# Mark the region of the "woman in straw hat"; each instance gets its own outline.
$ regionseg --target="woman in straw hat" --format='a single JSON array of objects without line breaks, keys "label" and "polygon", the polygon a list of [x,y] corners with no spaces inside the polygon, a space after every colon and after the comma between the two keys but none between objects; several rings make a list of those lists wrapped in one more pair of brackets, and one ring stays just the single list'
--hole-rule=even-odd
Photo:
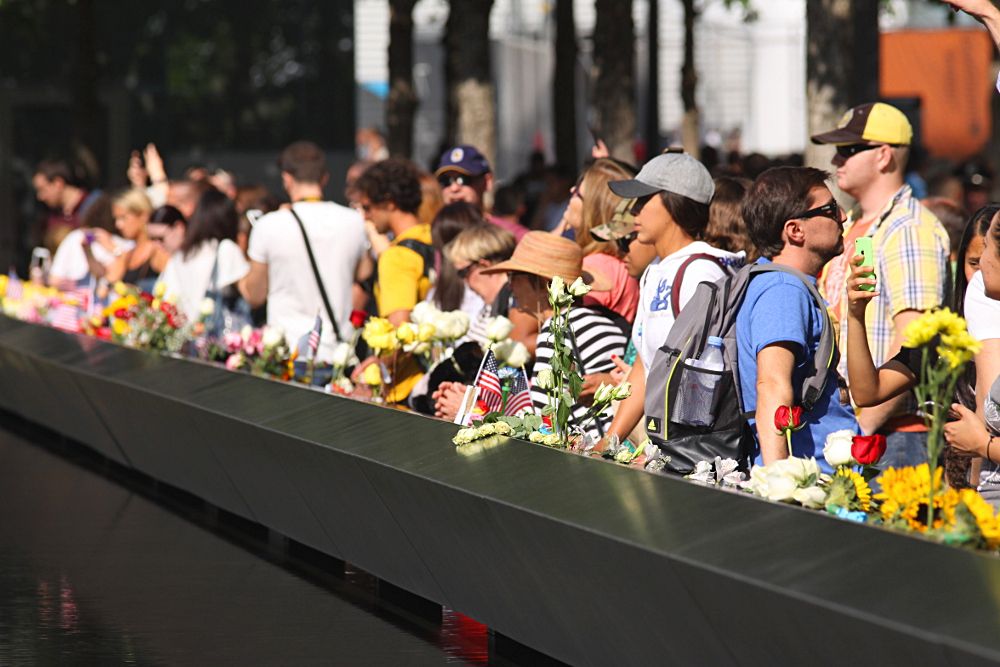
[{"label": "woman in straw hat", "polygon": [[[548,299],[548,286],[553,277],[560,276],[568,285],[580,277],[592,279],[582,271],[582,251],[575,242],[544,232],[528,232],[517,246],[511,259],[481,270],[485,274],[508,273],[517,309],[535,318],[539,324],[532,379],[543,369],[551,369],[553,345],[549,326],[553,311]],[[621,329],[606,315],[590,307],[574,305],[569,313],[570,341],[579,371],[585,378],[585,394],[571,412],[570,425],[582,423],[594,390],[602,381],[610,382],[610,372],[614,367],[612,355],[622,356],[627,340]],[[531,396],[537,413],[547,405],[546,393],[532,383]],[[588,433],[595,437],[602,437],[609,420],[599,420],[591,424]],[[454,397],[444,396],[438,401],[441,406],[453,401]],[[464,394],[464,386],[458,385],[448,391]],[[441,416],[449,416],[446,411]]]}]

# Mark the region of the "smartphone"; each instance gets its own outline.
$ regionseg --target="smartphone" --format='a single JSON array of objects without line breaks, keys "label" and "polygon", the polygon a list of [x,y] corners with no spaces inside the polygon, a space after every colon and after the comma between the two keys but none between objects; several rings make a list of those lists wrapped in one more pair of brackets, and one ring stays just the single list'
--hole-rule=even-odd
[{"label": "smartphone", "polygon": [[[872,239],[871,237],[866,236],[855,239],[855,255],[862,255],[864,258],[861,266],[870,266],[874,267],[874,253]],[[876,285],[870,284],[860,285],[859,289],[863,291],[874,291]],[[875,278],[875,272],[869,272],[861,275],[867,278]]]},{"label": "smartphone", "polygon": [[40,284],[47,284],[48,278],[51,265],[51,254],[48,249],[41,247],[37,247],[33,249],[29,267],[29,277],[31,281]]}]

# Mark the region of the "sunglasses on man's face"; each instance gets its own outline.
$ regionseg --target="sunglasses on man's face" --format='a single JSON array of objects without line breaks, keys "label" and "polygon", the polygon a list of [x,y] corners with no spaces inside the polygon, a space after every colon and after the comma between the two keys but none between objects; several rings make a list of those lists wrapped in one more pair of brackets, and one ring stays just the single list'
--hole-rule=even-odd
[{"label": "sunglasses on man's face", "polygon": [[898,147],[894,144],[851,144],[847,145],[840,145],[836,147],[836,154],[840,157],[846,160],[860,153],[875,149],[885,145],[892,147]]},{"label": "sunglasses on man's face", "polygon": [[631,244],[637,237],[637,231],[633,231],[626,236],[615,239],[616,246],[623,255],[629,253]]},{"label": "sunglasses on man's face", "polygon": [[446,189],[456,184],[460,187],[468,185],[474,187],[478,182],[481,177],[477,176],[464,175],[460,174],[444,174],[438,177],[438,183],[442,189]]},{"label": "sunglasses on man's face", "polygon": [[826,204],[792,216],[790,219],[806,219],[816,217],[826,217],[840,222],[843,218],[842,209],[834,198]]}]

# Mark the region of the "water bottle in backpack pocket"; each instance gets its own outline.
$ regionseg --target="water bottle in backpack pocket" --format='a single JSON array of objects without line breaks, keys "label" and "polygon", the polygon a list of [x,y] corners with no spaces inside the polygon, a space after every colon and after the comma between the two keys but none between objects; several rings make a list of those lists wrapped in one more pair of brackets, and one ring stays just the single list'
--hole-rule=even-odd
[{"label": "water bottle in backpack pocket", "polygon": [[682,364],[680,382],[682,389],[677,392],[672,418],[678,423],[693,426],[711,427],[715,421],[720,393],[721,381],[725,367],[723,357],[723,340],[715,336],[709,336],[703,354],[697,359],[689,358]]}]

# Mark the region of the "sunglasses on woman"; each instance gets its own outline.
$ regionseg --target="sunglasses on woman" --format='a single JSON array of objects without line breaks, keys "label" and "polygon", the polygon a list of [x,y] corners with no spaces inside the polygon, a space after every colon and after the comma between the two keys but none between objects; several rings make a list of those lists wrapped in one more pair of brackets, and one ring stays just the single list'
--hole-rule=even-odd
[{"label": "sunglasses on woman", "polygon": [[615,239],[616,246],[622,254],[627,254],[630,250],[631,243],[637,238],[637,231],[632,231],[626,236]]}]

